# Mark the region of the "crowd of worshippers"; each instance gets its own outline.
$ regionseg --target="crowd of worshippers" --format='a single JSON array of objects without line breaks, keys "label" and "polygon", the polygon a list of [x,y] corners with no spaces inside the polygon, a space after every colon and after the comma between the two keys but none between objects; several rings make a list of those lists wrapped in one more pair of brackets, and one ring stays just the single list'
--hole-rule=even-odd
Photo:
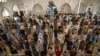
[{"label": "crowd of worshippers", "polygon": [[18,50],[22,51],[23,50],[25,51],[25,55],[28,56],[33,56],[31,55],[38,56],[48,56],[46,55],[52,56],[54,55],[59,56],[63,55],[64,56],[71,55],[69,56],[74,56],[78,55],[80,56],[85,54],[83,53],[93,54],[91,53],[95,52],[95,49],[99,51],[100,51],[99,47],[98,49],[94,48],[97,47],[100,40],[100,16],[96,15],[88,15],[88,16],[85,14],[74,14],[70,13],[68,14],[60,14],[53,16],[48,15],[44,16],[29,15],[25,16],[19,16],[17,20],[5,18],[2,22],[4,23],[2,24],[0,24],[0,38],[1,38],[6,41],[7,45],[8,45],[10,50],[12,54],[18,53]]}]

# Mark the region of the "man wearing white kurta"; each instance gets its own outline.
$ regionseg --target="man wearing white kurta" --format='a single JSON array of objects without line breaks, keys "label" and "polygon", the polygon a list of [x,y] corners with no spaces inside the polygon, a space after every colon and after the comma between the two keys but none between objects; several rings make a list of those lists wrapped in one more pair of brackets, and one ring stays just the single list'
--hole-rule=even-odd
[{"label": "man wearing white kurta", "polygon": [[64,34],[63,33],[59,33],[58,35],[58,39],[62,45],[64,42]]},{"label": "man wearing white kurta", "polygon": [[37,47],[38,45],[38,51],[43,51],[43,41],[44,43],[43,38],[43,34],[41,33],[39,33],[38,38],[38,42]]}]

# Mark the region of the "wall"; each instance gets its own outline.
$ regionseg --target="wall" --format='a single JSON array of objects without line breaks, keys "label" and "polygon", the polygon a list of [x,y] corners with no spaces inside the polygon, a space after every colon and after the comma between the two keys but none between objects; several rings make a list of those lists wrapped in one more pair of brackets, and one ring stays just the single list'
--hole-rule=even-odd
[{"label": "wall", "polygon": [[[26,0],[24,1],[25,7],[26,7],[28,12],[28,10],[32,10],[35,4],[39,3],[43,8],[44,11],[46,11],[46,9],[49,3],[47,3],[51,0]],[[54,3],[58,9],[59,12],[61,10],[61,6],[65,3],[68,3],[71,7],[73,11],[74,9],[74,7],[78,4],[78,0],[77,0],[73,2],[73,0],[53,0],[54,2]]]},{"label": "wall", "polygon": [[[0,18],[2,18],[2,12],[3,8],[6,8],[9,12],[11,17],[13,14],[13,10],[12,12],[13,8],[13,5],[16,5],[14,4],[18,5],[20,11],[24,11],[22,10],[28,11],[32,11],[34,6],[34,5],[38,3],[39,4],[43,7],[43,10],[44,14],[48,5],[48,2],[51,0],[7,0],[7,2],[5,3],[0,3]],[[73,11],[77,11],[78,10],[74,8],[77,8],[79,0],[53,0],[54,2],[54,3],[58,9],[58,11],[61,11],[61,7],[64,3],[68,3],[71,7],[72,12]],[[91,10],[95,13],[97,10],[97,9],[100,5],[100,0],[82,0],[82,3],[85,4],[86,7],[91,4],[93,5],[93,10]],[[23,2],[24,2],[24,3],[23,4]],[[81,8],[82,8],[82,7],[81,6]]]},{"label": "wall", "polygon": [[13,6],[16,5],[20,8],[21,11],[22,5],[21,7],[22,1],[20,0],[6,0],[8,1],[4,3],[0,3],[0,20],[1,18],[0,22],[1,22],[3,18],[2,14],[3,8],[6,8],[10,14],[11,17],[13,14]]},{"label": "wall", "polygon": [[[100,8],[100,0],[95,0],[97,1],[92,0],[91,3],[93,3],[93,13],[97,12],[98,8],[99,6]],[[99,11],[100,11],[100,10],[99,9]]]},{"label": "wall", "polygon": [[2,7],[0,3],[0,24],[2,21]]},{"label": "wall", "polygon": [[[48,2],[51,0],[24,0],[24,3],[28,11],[29,10],[33,10],[34,5],[38,3],[39,4],[43,7],[44,12],[45,12],[48,5]],[[53,0],[54,2],[54,3],[58,9],[58,11],[61,11],[61,7],[64,3],[68,3],[71,7],[72,12],[73,11],[78,11],[75,9],[79,6],[78,5],[79,0]],[[93,6],[93,11],[92,9],[93,12],[96,11],[97,8],[100,4],[100,0],[80,0],[83,2],[80,2],[86,6],[84,7],[85,9],[88,5],[92,4]],[[82,6],[81,8],[83,8]],[[82,11],[82,10],[81,9],[81,11]]]}]

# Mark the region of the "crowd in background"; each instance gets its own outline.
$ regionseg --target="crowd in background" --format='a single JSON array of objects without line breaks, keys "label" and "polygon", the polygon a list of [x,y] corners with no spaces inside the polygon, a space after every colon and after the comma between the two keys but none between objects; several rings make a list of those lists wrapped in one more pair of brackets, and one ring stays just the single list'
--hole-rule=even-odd
[{"label": "crowd in background", "polygon": [[98,47],[100,40],[100,16],[96,15],[91,14],[93,13],[81,14],[77,14],[69,13],[67,14],[49,15],[42,16],[40,15],[38,16],[34,15],[18,16],[19,17],[15,20],[16,19],[10,19],[6,18],[2,21],[3,23],[4,24],[0,24],[0,37],[5,40],[12,54],[18,53],[18,51],[20,51],[24,50],[26,56],[33,56],[31,55],[38,56],[55,56],[53,55],[60,56],[78,56],[84,56],[85,53],[91,54],[97,51],[100,51],[100,47]]}]

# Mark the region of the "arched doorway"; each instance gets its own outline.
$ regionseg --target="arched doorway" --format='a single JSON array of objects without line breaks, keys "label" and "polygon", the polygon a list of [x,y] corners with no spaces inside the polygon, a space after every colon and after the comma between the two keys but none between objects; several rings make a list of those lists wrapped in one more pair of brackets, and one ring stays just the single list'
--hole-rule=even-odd
[{"label": "arched doorway", "polygon": [[4,8],[2,13],[3,17],[9,17],[10,15],[9,11],[5,8]]},{"label": "arched doorway", "polygon": [[[86,11],[86,5],[83,3],[81,3],[80,6],[79,13],[85,13]],[[75,8],[76,14],[78,10],[78,6],[79,6],[78,4]]]},{"label": "arched doorway", "polygon": [[33,8],[33,14],[38,15],[42,14],[43,12],[43,7],[39,4],[35,4]]},{"label": "arched doorway", "polygon": [[19,12],[19,9],[17,5],[14,5],[13,8],[14,13],[15,12]]},{"label": "arched doorway", "polygon": [[19,13],[19,9],[17,5],[14,5],[13,8],[13,14],[14,20],[17,20],[18,18]]},{"label": "arched doorway", "polygon": [[61,13],[71,13],[71,7],[68,3],[64,3],[61,7]]}]

